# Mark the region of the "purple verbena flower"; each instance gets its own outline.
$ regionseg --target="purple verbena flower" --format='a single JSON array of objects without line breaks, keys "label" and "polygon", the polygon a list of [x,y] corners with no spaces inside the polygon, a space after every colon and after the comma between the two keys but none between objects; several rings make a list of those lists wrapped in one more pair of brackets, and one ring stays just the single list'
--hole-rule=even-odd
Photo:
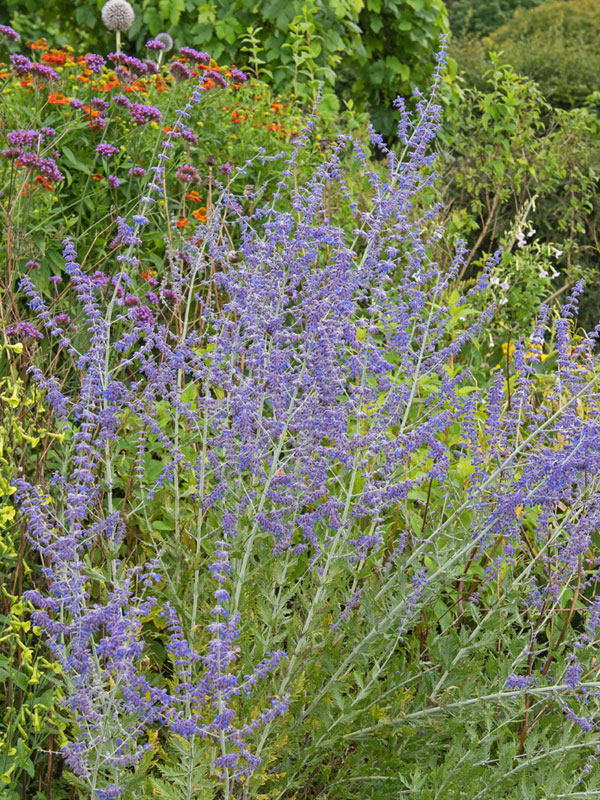
[{"label": "purple verbena flower", "polygon": [[187,80],[191,79],[192,75],[191,71],[181,62],[175,61],[170,65],[169,70],[170,74],[174,77],[177,83],[180,83]]},{"label": "purple verbena flower", "polygon": [[130,103],[129,110],[130,114],[135,123],[139,126],[143,125],[149,122],[160,122],[162,118],[161,112],[155,107],[150,105],[139,103]]},{"label": "purple verbena flower", "polygon": [[114,155],[118,154],[120,151],[119,147],[106,143],[101,143],[96,146],[96,152],[104,158],[108,160],[110,158]]},{"label": "purple verbena flower", "polygon": [[40,340],[44,338],[43,334],[32,324],[28,322],[22,321],[14,325],[9,327],[4,331],[7,336],[25,340],[30,339],[35,339]]},{"label": "purple verbena flower", "polygon": [[166,45],[165,42],[156,39],[152,39],[147,41],[145,47],[152,51],[161,51],[166,49]]},{"label": "purple verbena flower", "polygon": [[183,57],[188,59],[197,63],[208,63],[211,59],[210,55],[204,52],[198,51],[190,47],[185,46],[180,48],[179,52]]},{"label": "purple verbena flower", "polygon": [[6,25],[0,25],[0,36],[11,41],[15,42],[19,41],[20,37],[19,33],[10,26]]},{"label": "purple verbena flower", "polygon": [[84,58],[86,65],[93,73],[97,74],[101,73],[106,63],[105,59],[101,55],[89,53],[84,56]]}]

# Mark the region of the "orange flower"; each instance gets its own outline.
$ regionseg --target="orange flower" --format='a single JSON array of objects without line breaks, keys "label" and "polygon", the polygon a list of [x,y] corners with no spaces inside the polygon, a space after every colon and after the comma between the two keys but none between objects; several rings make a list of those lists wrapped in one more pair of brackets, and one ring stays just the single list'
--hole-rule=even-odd
[{"label": "orange flower", "polygon": [[49,93],[48,99],[48,103],[50,104],[63,105],[67,103],[69,99],[61,91],[56,93]]},{"label": "orange flower", "polygon": [[44,189],[48,191],[52,191],[54,188],[53,184],[46,178],[40,175],[39,174],[36,178],[37,183],[41,184]]},{"label": "orange flower", "polygon": [[208,212],[206,207],[202,207],[195,210],[192,214],[194,218],[200,222],[206,222]]},{"label": "orange flower", "polygon": [[61,50],[53,49],[48,52],[49,53],[44,53],[41,57],[41,61],[46,64],[51,64],[55,65],[60,66],[64,65],[68,57],[72,62],[72,60],[68,54]]},{"label": "orange flower", "polygon": [[26,46],[33,50],[49,50],[49,44],[45,39],[41,38],[34,42],[30,41],[26,42]]},{"label": "orange flower", "polygon": [[271,124],[267,126],[267,129],[271,131],[277,131],[280,129],[280,125],[277,123],[271,123]]},{"label": "orange flower", "polygon": [[181,216],[178,220],[176,224],[177,227],[180,228],[186,227],[189,223],[189,222],[185,217]]},{"label": "orange flower", "polygon": [[202,202],[199,194],[198,191],[194,190],[186,194],[186,197],[190,200],[194,202],[198,203]]},{"label": "orange flower", "polygon": [[276,103],[271,104],[270,107],[273,110],[277,113],[280,113],[282,109],[282,105],[281,104],[276,102]]},{"label": "orange flower", "polygon": [[93,180],[100,181],[104,180],[105,178],[105,176],[99,173],[97,173],[92,176]]},{"label": "orange flower", "polygon": [[140,273],[140,277],[141,277],[146,280],[150,280],[154,277],[155,277],[157,273],[156,270],[148,269]]},{"label": "orange flower", "polygon": [[[125,92],[131,93],[132,92],[142,92],[146,93],[147,91],[145,84],[142,80],[138,80],[129,86],[123,87]],[[114,85],[119,85],[118,83]]]}]

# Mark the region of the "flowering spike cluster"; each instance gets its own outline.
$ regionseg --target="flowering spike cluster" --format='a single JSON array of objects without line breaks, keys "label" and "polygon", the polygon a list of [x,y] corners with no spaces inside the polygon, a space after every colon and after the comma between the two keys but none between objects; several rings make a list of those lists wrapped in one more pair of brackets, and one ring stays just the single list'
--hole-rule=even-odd
[{"label": "flowering spike cluster", "polygon": [[[29,593],[36,618],[70,681],[69,702],[76,721],[92,721],[65,750],[69,766],[88,779],[104,731],[114,755],[101,788],[117,797],[124,783],[118,775],[140,757],[147,728],[167,725],[175,734],[219,745],[215,763],[225,782],[252,773],[262,761],[251,740],[260,729],[262,740],[290,704],[286,689],[309,634],[301,632],[286,653],[272,646],[275,632],[263,625],[260,652],[242,640],[245,601],[255,590],[251,574],[267,541],[274,561],[309,564],[315,619],[321,621],[321,600],[334,568],[383,567],[382,622],[364,637],[367,643],[386,630],[403,637],[446,580],[458,580],[468,560],[493,548],[479,592],[526,551],[521,522],[524,509],[535,509],[534,548],[544,549],[549,531],[557,531],[551,552],[543,554],[550,578],[541,586],[533,575],[527,589],[529,611],[542,613],[576,572],[600,520],[600,394],[592,338],[574,344],[569,332],[581,287],[577,288],[554,324],[543,311],[534,332],[534,348],[516,343],[510,400],[503,379],[477,390],[459,358],[464,346],[481,332],[494,311],[490,308],[456,334],[456,311],[468,298],[447,299],[467,256],[461,244],[448,270],[431,258],[439,233],[435,208],[423,211],[417,202],[435,177],[431,144],[440,125],[441,109],[435,98],[418,97],[416,118],[402,107],[399,135],[406,148],[402,160],[388,152],[386,180],[367,167],[364,149],[342,136],[304,186],[290,188],[298,153],[313,131],[310,120],[289,159],[272,201],[249,217],[228,181],[196,243],[185,243],[171,282],[145,298],[186,312],[174,330],[130,291],[129,267],[138,267],[171,150],[201,92],[195,89],[166,139],[133,223],[117,218],[118,275],[83,271],[73,241],[65,240],[65,269],[87,320],[88,347],[75,357],[80,381],[65,387],[32,371],[70,437],[71,461],[47,492],[19,479],[16,495],[27,518],[29,539],[43,556],[50,592]],[[184,475],[195,532],[177,517],[176,536],[195,542],[185,587],[191,608],[183,608],[177,588],[157,587],[169,569],[126,570],[114,555],[127,525],[113,503],[113,471],[121,459],[121,436],[133,436],[137,444],[127,495],[133,511],[152,506],[153,497],[179,500]],[[143,621],[157,607],[174,673],[169,689],[159,689],[139,667],[144,654]],[[433,520],[425,510],[415,531],[402,524],[395,539],[385,539],[395,509],[417,508],[432,486],[448,489],[449,504]],[[593,603],[564,682],[570,698],[582,698],[581,668],[600,627],[600,611]],[[536,367],[544,339],[553,325],[556,342],[558,378],[546,407],[536,405]],[[371,184],[374,199],[367,210],[352,200],[341,152],[351,145]],[[360,617],[368,603],[358,584],[350,587],[333,634],[342,636],[351,616]],[[245,705],[246,696],[287,664],[286,678],[255,713]],[[350,220],[338,225],[329,213],[328,188],[336,184],[350,203]],[[521,691],[548,676],[532,676],[514,664],[506,681],[509,691]],[[93,547],[107,553],[106,576],[98,587],[87,557]],[[28,282],[22,285],[45,326],[58,325]],[[461,493],[451,494],[458,459],[468,460],[469,476]],[[586,731],[595,727],[561,696],[566,715]],[[222,234],[222,220],[237,228],[235,260]],[[495,255],[471,291],[471,296],[486,286]],[[196,174],[183,164],[179,177],[189,183]],[[442,50],[433,86],[437,90],[445,55]]]}]

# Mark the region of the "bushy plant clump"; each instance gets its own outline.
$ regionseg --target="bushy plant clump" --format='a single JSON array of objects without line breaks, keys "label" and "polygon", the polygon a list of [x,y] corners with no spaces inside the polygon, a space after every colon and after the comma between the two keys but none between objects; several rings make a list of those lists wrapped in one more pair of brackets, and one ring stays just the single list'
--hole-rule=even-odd
[{"label": "bushy plant clump", "polygon": [[477,274],[481,258],[501,247],[503,258],[494,278],[503,288],[494,297],[500,304],[493,326],[496,339],[525,334],[536,309],[550,298],[563,296],[579,279],[586,279],[586,291],[580,306],[578,320],[587,330],[598,322],[597,303],[600,281],[598,260],[596,183],[600,166],[599,127],[597,116],[588,109],[561,110],[548,104],[534,82],[518,75],[495,54],[483,89],[462,86],[460,109],[446,115],[442,160],[442,178],[438,187],[446,209],[447,231],[444,239],[448,252],[456,235],[463,235],[469,241],[470,251],[463,277],[468,279]]},{"label": "bushy plant clump", "polygon": [[535,80],[546,98],[553,106],[569,109],[583,105],[588,95],[597,90],[600,77],[600,57],[598,47],[600,36],[600,3],[596,0],[548,0],[529,9],[519,7],[505,24],[482,39],[470,36],[458,40],[453,47],[453,54],[464,69],[470,82],[481,86],[483,73],[489,66],[488,51],[502,52],[502,58],[514,68],[517,73]]},{"label": "bushy plant clump", "polygon": [[[478,295],[490,281],[500,254],[490,257],[464,297],[453,289],[469,255],[460,242],[448,267],[433,258],[443,234],[437,205],[422,205],[436,177],[432,148],[440,123],[439,89],[445,54],[440,52],[431,97],[417,95],[415,116],[398,100],[400,156],[372,137],[387,157],[384,177],[370,165],[361,143],[340,135],[305,181],[298,179],[299,156],[315,134],[312,117],[303,127],[269,198],[246,195],[235,172],[215,178],[210,205],[189,236],[161,206],[179,143],[196,109],[212,97],[201,79],[188,84],[148,167],[148,184],[110,226],[115,245],[108,255],[92,247],[88,265],[74,236],[63,239],[62,301],[46,297],[31,268],[18,284],[31,316],[4,329],[9,341],[24,344],[19,364],[42,393],[63,438],[50,448],[43,475],[15,475],[16,501],[43,567],[44,581],[26,591],[34,625],[59,665],[68,723],[61,745],[65,776],[84,798],[122,798],[354,798],[418,793],[423,798],[527,797],[594,789],[596,777],[598,687],[595,651],[600,623],[597,578],[600,372],[593,336],[575,339],[570,328],[583,287],[578,283],[558,316],[544,305],[527,336],[515,340],[501,367],[479,383],[469,366],[472,343],[493,319],[494,307],[473,315]],[[368,204],[353,194],[346,180],[345,152],[350,151],[371,185]],[[167,255],[165,271],[148,292],[144,275],[152,266],[157,227]],[[42,117],[27,132],[28,148],[45,136]],[[56,358],[60,370],[44,370],[40,353]],[[538,374],[551,346],[555,370]],[[331,206],[333,186],[346,202]]]},{"label": "bushy plant clump", "polygon": [[[165,117],[192,80],[199,80],[208,102],[195,108],[187,129],[175,138],[170,168],[164,175],[165,196],[157,203],[163,224],[189,236],[197,221],[206,219],[216,180],[238,180],[248,207],[275,188],[276,178],[272,162],[256,159],[262,148],[273,156],[291,151],[290,139],[300,127],[299,111],[293,98],[275,96],[266,85],[219,64],[193,48],[183,48],[174,56],[163,52],[159,41],[149,42],[144,61],[117,54],[76,56],[70,48],[56,49],[43,40],[27,43],[28,55],[18,53],[1,68],[4,113],[11,123],[0,130],[0,203],[6,224],[2,228],[2,326],[6,336],[2,359],[7,383],[0,398],[0,410],[7,421],[2,422],[0,456],[4,458],[2,493],[8,499],[13,466],[30,476],[39,475],[53,435],[43,418],[48,414],[36,391],[24,395],[25,366],[34,355],[55,372],[59,358],[47,349],[42,334],[27,320],[28,312],[16,290],[20,275],[29,274],[51,308],[62,303],[52,316],[65,330],[77,323],[65,295],[61,240],[71,232],[85,250],[115,255],[118,245],[111,227],[120,208],[132,208],[148,180],[155,147],[169,130]],[[53,675],[59,664],[49,665],[28,620],[28,604],[18,600],[21,592],[39,580],[39,573],[8,505],[0,556],[3,586],[2,675],[6,677],[0,765],[0,780],[8,797],[30,796],[34,785],[51,793],[52,775],[61,765],[54,752],[65,724],[54,708],[61,695]],[[165,240],[158,230],[146,243],[147,269],[138,277],[140,294],[148,304],[168,267]],[[317,132],[314,146],[305,151],[299,170],[302,175],[328,141]],[[2,25],[5,41],[18,43],[18,34]],[[167,303],[155,313],[169,318],[172,309]],[[40,676],[40,664],[46,664],[46,675]],[[92,263],[99,268],[106,255]],[[232,92],[222,89],[231,82]]]},{"label": "bushy plant clump", "polygon": [[510,20],[516,9],[526,9],[539,5],[542,0],[447,0],[448,11],[452,33],[458,36],[462,36],[470,34],[478,36],[489,34],[499,28]]}]

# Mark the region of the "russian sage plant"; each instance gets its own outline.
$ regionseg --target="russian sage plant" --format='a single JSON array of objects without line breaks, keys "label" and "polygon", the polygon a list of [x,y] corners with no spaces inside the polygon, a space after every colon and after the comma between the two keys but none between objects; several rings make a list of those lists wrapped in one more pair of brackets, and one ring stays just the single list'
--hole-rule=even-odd
[{"label": "russian sage plant", "polygon": [[[442,49],[430,98],[418,95],[414,116],[398,101],[400,154],[389,151],[385,177],[371,167],[361,146],[342,135],[306,185],[294,184],[296,159],[313,131],[309,120],[268,204],[252,209],[231,176],[190,241],[164,240],[170,279],[157,287],[152,309],[134,293],[161,196],[170,140],[202,94],[196,91],[167,137],[138,214],[117,220],[118,254],[114,271],[84,270],[72,239],[64,242],[65,269],[81,311],[76,333],[57,322],[29,277],[20,284],[31,308],[63,354],[76,364],[77,379],[63,382],[34,366],[31,370],[64,433],[63,450],[55,449],[56,471],[40,486],[19,477],[17,496],[48,585],[25,594],[62,672],[72,736],[61,752],[84,796],[106,800],[123,797],[207,798],[379,797],[384,790],[427,798],[520,796],[520,782],[541,787],[558,774],[561,788],[590,780],[598,744],[595,646],[600,625],[594,546],[599,510],[598,477],[600,445],[598,371],[592,337],[572,339],[570,325],[581,286],[556,318],[544,307],[529,340],[516,343],[512,362],[481,386],[468,367],[468,344],[485,327],[493,308],[467,324],[468,299],[488,282],[487,269],[464,298],[451,294],[467,254],[460,243],[450,269],[443,270],[431,256],[441,235],[436,209],[419,204],[435,177],[431,147],[440,123],[439,88],[445,55]],[[349,148],[370,182],[372,199],[366,211],[349,193],[343,169]],[[544,375],[539,368],[551,335],[556,354],[556,372]],[[331,187],[343,201],[344,216],[331,207]]]}]

